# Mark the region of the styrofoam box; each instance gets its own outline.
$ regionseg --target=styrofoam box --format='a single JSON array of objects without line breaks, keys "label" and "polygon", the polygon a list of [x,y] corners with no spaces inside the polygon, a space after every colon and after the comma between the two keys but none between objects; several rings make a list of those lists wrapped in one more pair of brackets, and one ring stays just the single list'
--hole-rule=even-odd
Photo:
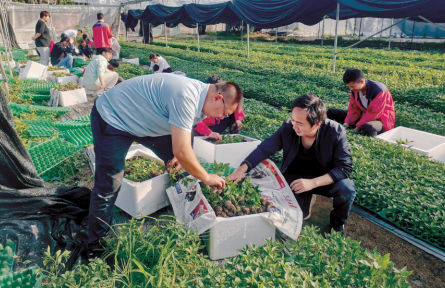
[{"label": "styrofoam box", "polygon": [[123,58],[122,61],[125,62],[131,63],[137,65],[139,65],[139,58]]},{"label": "styrofoam box", "polygon": [[20,79],[31,78],[36,78],[40,79],[44,77],[46,73],[48,67],[39,63],[38,63],[31,61],[27,61],[26,65],[23,71],[20,75],[19,77]]},{"label": "styrofoam box", "polygon": [[[169,179],[168,173],[166,173],[143,182],[133,182],[124,178],[122,184],[121,189],[118,195],[115,205],[133,217],[139,214],[144,216],[149,215],[171,204],[170,203],[166,191]],[[126,160],[134,156],[141,156],[150,159],[154,159],[160,165],[164,166],[163,161],[157,157],[149,154],[141,150],[137,149],[127,153]]]},{"label": "styrofoam box", "polygon": [[65,107],[79,104],[88,102],[87,98],[86,93],[84,88],[74,90],[66,91],[58,91],[53,88],[51,88],[51,95],[56,92],[60,93],[59,96],[59,106]]},{"label": "styrofoam box", "polygon": [[275,239],[275,226],[266,221],[261,215],[262,214],[269,214],[267,213],[261,213],[261,214],[256,214],[227,218],[216,218],[220,222],[202,234],[209,256],[210,260],[218,260],[238,256],[240,250],[246,246],[252,247],[251,243],[257,246],[263,246],[268,238],[272,238],[273,242]]},{"label": "styrofoam box", "polygon": [[73,59],[82,59],[80,60],[84,61],[86,60],[85,56],[81,55],[83,56],[73,56]]},{"label": "styrofoam box", "polygon": [[408,143],[403,145],[409,148],[417,153],[431,157],[436,160],[441,161],[445,161],[445,137],[417,130],[400,126],[379,135],[376,137],[392,144],[397,144],[396,141],[400,140],[404,141],[408,140]]},{"label": "styrofoam box", "polygon": [[245,159],[261,142],[260,140],[237,134],[232,134],[229,136],[243,136],[248,142],[237,143],[229,144],[222,144],[216,145],[211,142],[204,140],[209,137],[203,136],[198,136],[194,137],[193,146],[194,151],[196,156],[202,159],[208,163],[212,163],[215,161],[218,163],[228,163],[232,167],[238,167]]},{"label": "styrofoam box", "polygon": [[52,82],[57,82],[62,84],[66,84],[70,82],[75,83],[73,84],[78,84],[78,77],[76,75],[72,75],[63,77],[57,77],[53,75],[49,75],[49,80],[50,78]]},{"label": "styrofoam box", "polygon": [[38,54],[36,50],[35,49],[32,49],[28,50],[28,55],[35,56],[39,55]]},{"label": "styrofoam box", "polygon": [[70,73],[70,70],[68,69],[60,69],[62,70],[47,71],[46,74],[48,77],[54,73],[55,72],[56,72]]}]

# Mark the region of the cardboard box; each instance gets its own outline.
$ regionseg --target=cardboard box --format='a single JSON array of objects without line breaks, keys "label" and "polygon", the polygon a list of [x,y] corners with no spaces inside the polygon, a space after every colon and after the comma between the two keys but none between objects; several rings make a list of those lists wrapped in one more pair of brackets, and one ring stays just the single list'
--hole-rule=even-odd
[{"label": "cardboard box", "polygon": [[74,90],[66,91],[59,91],[52,88],[51,90],[51,94],[52,98],[58,96],[54,93],[58,93],[59,100],[58,101],[58,106],[60,106],[65,107],[88,102],[87,98],[86,93],[84,88]]},{"label": "cardboard box", "polygon": [[261,215],[262,214],[256,214],[241,216],[226,218],[217,217],[218,224],[217,224],[202,234],[202,237],[207,249],[210,260],[216,260],[239,256],[239,251],[247,245],[252,248],[252,244],[259,246],[263,246],[270,237],[275,242],[275,226],[266,221]]},{"label": "cardboard box", "polygon": [[46,75],[46,74],[48,67],[39,63],[33,62],[35,61],[27,61],[25,68],[19,76],[19,79],[34,78],[43,79]]},{"label": "cardboard box", "polygon": [[[123,178],[122,186],[116,201],[115,205],[133,217],[139,214],[144,216],[149,215],[171,204],[167,196],[166,191],[169,180],[168,173],[166,173],[143,182],[134,182]],[[141,156],[148,159],[154,159],[160,165],[164,166],[163,161],[159,158],[151,155],[139,149],[136,149],[127,153],[126,160],[134,156]]]},{"label": "cardboard box", "polygon": [[434,134],[400,126],[398,127],[383,133],[376,137],[392,144],[396,145],[398,141],[403,141],[408,143],[402,145],[414,151],[419,154],[428,156],[435,160],[445,162],[445,137]]},{"label": "cardboard box", "polygon": [[228,144],[222,144],[216,145],[207,139],[213,140],[208,137],[204,136],[198,136],[194,137],[193,146],[194,151],[197,157],[208,163],[212,163],[215,161],[218,163],[228,163],[232,167],[238,167],[245,159],[261,142],[260,140],[237,134],[231,134],[232,137],[239,136],[243,136],[247,142]]},{"label": "cardboard box", "polygon": [[127,62],[132,64],[139,65],[139,58],[123,58],[122,60],[123,62]]}]

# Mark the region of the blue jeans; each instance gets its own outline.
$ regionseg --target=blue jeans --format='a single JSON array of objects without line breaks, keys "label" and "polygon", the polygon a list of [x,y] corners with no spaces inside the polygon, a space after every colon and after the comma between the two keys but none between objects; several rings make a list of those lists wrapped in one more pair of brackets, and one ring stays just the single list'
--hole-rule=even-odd
[{"label": "blue jeans", "polygon": [[96,169],[95,172],[95,184],[91,196],[88,221],[89,225],[89,234],[88,249],[91,251],[101,247],[100,239],[108,234],[112,220],[113,214],[113,208],[122,184],[124,172],[125,158],[132,143],[136,141],[141,144],[150,149],[166,163],[173,158],[172,140],[170,135],[158,137],[138,137],[126,132],[117,129],[106,123],[99,114],[95,106],[93,106],[91,114],[91,124],[95,156]]},{"label": "blue jeans", "polygon": [[65,67],[71,71],[73,67],[73,56],[70,54],[63,59],[58,62],[57,66],[60,67]]}]

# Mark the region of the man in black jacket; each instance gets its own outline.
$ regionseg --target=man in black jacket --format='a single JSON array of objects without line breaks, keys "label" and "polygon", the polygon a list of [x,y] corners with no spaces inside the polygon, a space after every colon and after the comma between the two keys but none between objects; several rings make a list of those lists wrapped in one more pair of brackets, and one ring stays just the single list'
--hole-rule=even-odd
[{"label": "man in black jacket", "polygon": [[74,50],[74,49],[69,46],[69,38],[67,37],[63,37],[60,42],[56,43],[53,47],[51,53],[51,62],[53,66],[64,67],[65,67],[71,71],[73,67],[73,58],[72,54],[77,55],[77,54]]},{"label": "man in black jacket", "polygon": [[315,194],[333,198],[333,209],[330,216],[330,223],[327,233],[333,229],[343,234],[345,224],[349,215],[351,206],[355,197],[355,187],[352,181],[348,178],[351,174],[353,165],[350,153],[350,147],[347,142],[345,129],[339,124],[326,118],[326,108],[324,104],[318,97],[310,93],[296,99],[292,106],[292,118],[284,123],[275,133],[263,142],[243,161],[241,165],[228,179],[238,182],[245,174],[264,160],[283,149],[283,159],[281,171],[286,180],[293,191],[306,219],[310,218],[310,209],[315,199]]}]

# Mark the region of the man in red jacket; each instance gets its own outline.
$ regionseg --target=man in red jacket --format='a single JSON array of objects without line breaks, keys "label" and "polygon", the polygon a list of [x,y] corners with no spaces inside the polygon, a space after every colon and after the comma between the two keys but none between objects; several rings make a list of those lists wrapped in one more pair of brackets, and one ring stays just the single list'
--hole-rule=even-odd
[{"label": "man in red jacket", "polygon": [[94,44],[96,51],[97,55],[101,55],[103,51],[102,52],[102,48],[109,47],[107,48],[112,48],[111,38],[113,37],[112,31],[110,26],[106,23],[104,21],[104,14],[98,12],[97,17],[98,21],[97,23],[93,25],[93,36]]},{"label": "man in red jacket", "polygon": [[[230,134],[238,134],[242,126],[242,122],[245,116],[244,107],[239,111],[237,108],[233,114],[221,120],[211,117],[206,118],[195,126],[192,132],[192,137],[199,136],[207,136],[213,139],[218,140],[222,140],[221,133],[230,127]],[[209,77],[207,81],[208,84],[214,84],[218,83],[223,82],[221,76],[215,74]]]},{"label": "man in red jacket", "polygon": [[363,73],[357,69],[348,69],[344,74],[343,81],[351,90],[348,110],[338,109],[332,108],[327,111],[327,117],[332,120],[342,123],[347,127],[354,128],[358,132],[362,130],[364,135],[372,137],[394,128],[395,124],[395,111],[393,99],[391,93],[384,84],[376,81],[365,79]]}]

